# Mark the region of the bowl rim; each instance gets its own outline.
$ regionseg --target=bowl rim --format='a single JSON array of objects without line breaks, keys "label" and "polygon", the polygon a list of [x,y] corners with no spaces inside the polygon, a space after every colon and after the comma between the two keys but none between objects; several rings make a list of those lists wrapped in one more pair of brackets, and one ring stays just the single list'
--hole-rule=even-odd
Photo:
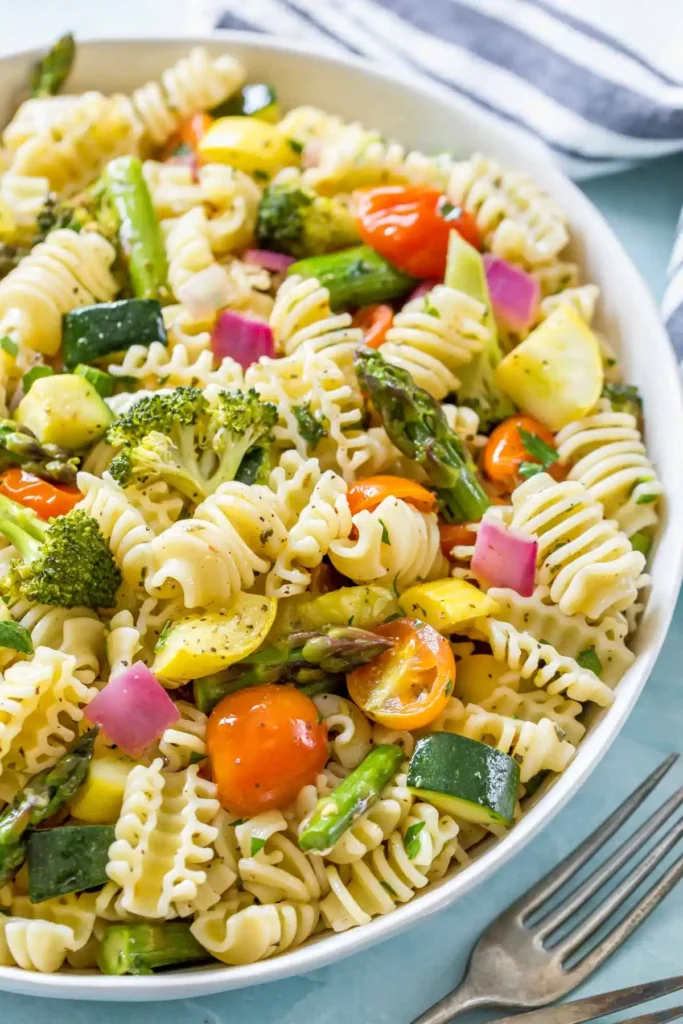
[{"label": "bowl rim", "polygon": [[[232,990],[302,974],[356,953],[401,932],[455,902],[505,864],[539,833],[579,790],[621,730],[649,676],[670,626],[683,573],[683,524],[670,515],[658,538],[658,549],[666,545],[669,584],[659,601],[658,616],[649,642],[629,670],[628,693],[620,682],[613,705],[582,743],[575,758],[544,795],[515,826],[505,841],[493,844],[464,871],[442,881],[369,924],[338,934],[327,934],[290,952],[246,966],[203,966],[142,977],[68,973],[34,974],[15,967],[0,967],[0,990],[44,997],[114,1001],[171,1000]],[[552,160],[546,146],[439,85],[412,77],[408,80],[399,72],[362,58],[326,52],[308,44],[247,31],[218,30],[212,34],[86,37],[78,42],[79,49],[174,45],[188,50],[194,46],[226,50],[233,42],[258,50],[289,53],[316,62],[354,68],[367,78],[391,83],[449,106],[453,114],[481,124],[488,133],[501,139],[527,163],[532,161],[543,169],[544,186],[570,197],[575,207],[591,218],[623,275],[630,303],[639,307],[651,322],[654,346],[661,370],[671,433],[683,454],[683,397],[676,360],[650,291],[605,217]],[[30,62],[42,54],[40,47],[0,55],[0,67],[14,61]]]}]

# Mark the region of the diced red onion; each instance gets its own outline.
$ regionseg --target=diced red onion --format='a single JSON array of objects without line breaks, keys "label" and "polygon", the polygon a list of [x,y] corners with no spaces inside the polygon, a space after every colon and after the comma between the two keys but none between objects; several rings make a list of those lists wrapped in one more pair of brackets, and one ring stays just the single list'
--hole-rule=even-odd
[{"label": "diced red onion", "polygon": [[434,278],[432,279],[425,279],[420,282],[410,294],[407,301],[410,302],[423,297],[435,287],[443,282]]},{"label": "diced red onion", "polygon": [[274,339],[270,326],[266,323],[246,316],[234,310],[224,310],[219,317],[212,333],[211,345],[214,355],[221,360],[227,356],[231,357],[245,369],[263,356],[275,357]]},{"label": "diced red onion", "polygon": [[244,254],[243,259],[246,263],[258,266],[275,273],[288,270],[286,269],[295,262],[295,259],[291,256],[269,250],[259,249],[249,249]]},{"label": "diced red onion", "polygon": [[490,295],[494,313],[497,319],[512,330],[518,332],[526,331],[532,327],[537,317],[540,300],[540,284],[536,279],[520,268],[499,257],[486,253],[483,258]]},{"label": "diced red onion", "polygon": [[533,595],[538,544],[536,540],[518,531],[505,526],[504,522],[492,517],[481,522],[478,531],[471,564],[472,571],[490,586],[510,588],[526,598]]},{"label": "diced red onion", "polygon": [[212,321],[220,309],[225,307],[233,295],[230,280],[224,267],[218,264],[213,264],[194,274],[182,285],[178,288],[177,298],[197,320]]},{"label": "diced red onion", "polygon": [[86,708],[85,715],[90,722],[100,725],[108,738],[130,756],[137,757],[161,736],[165,730],[177,721],[180,716],[179,710],[151,671],[141,662],[137,662],[108,682]]}]

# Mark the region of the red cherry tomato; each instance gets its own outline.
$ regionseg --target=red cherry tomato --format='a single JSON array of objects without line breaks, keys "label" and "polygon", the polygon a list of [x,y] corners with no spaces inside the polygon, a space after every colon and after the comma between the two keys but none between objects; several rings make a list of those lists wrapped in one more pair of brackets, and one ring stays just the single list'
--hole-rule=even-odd
[{"label": "red cherry tomato", "polygon": [[440,522],[439,527],[441,550],[447,558],[452,558],[451,552],[455,546],[467,546],[474,545],[476,541],[476,533],[471,530],[467,525]]},{"label": "red cherry tomato", "polygon": [[359,480],[351,484],[347,492],[347,499],[352,514],[365,510],[374,510],[386,497],[391,496],[401,499],[420,511],[429,513],[435,510],[437,502],[436,496],[421,485],[409,479],[388,475],[379,475]]},{"label": "red cherry tomato", "polygon": [[[493,431],[487,441],[483,454],[483,467],[487,477],[496,484],[500,485],[511,491],[523,478],[519,472],[522,463],[537,463],[538,459],[525,447],[520,430],[525,432],[554,450],[554,436],[548,428],[531,417],[523,415],[515,415],[501,422]],[[561,480],[561,467],[555,462],[548,467],[548,472],[556,478]]]},{"label": "red cherry tomato", "polygon": [[0,493],[36,512],[38,516],[44,520],[67,513],[82,499],[83,495],[77,488],[66,485],[54,485],[17,467],[8,470],[0,476]]},{"label": "red cherry tomato", "polygon": [[245,688],[227,696],[215,707],[209,718],[207,730],[207,749],[220,802],[225,808],[238,815],[251,816],[270,809],[284,807],[292,802],[302,787],[312,782],[325,765],[328,756],[327,729],[311,699],[292,686],[266,684]]},{"label": "red cherry tomato", "polygon": [[468,212],[456,207],[438,190],[415,186],[383,186],[355,191],[359,232],[362,239],[398,268],[418,278],[444,278],[450,230],[456,230],[475,247],[480,248],[480,239],[475,220]]}]

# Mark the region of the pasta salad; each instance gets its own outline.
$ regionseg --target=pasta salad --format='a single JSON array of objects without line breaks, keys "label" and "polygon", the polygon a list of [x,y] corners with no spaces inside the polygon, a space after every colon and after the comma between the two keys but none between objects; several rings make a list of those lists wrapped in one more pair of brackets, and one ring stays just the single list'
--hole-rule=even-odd
[{"label": "pasta salad", "polygon": [[243,965],[291,950],[312,937],[368,924],[467,862],[485,837],[504,838],[542,782],[566,769],[582,739],[590,706],[607,707],[634,657],[630,643],[643,605],[648,553],[656,535],[661,488],[644,446],[641,400],[592,322],[599,295],[565,254],[570,235],[562,211],[530,178],[482,156],[426,155],[312,106],[280,111],[274,84],[250,81],[238,59],[197,49],[131,95],[62,93],[75,50],[66,36],[36,66],[27,97],[2,133],[0,192],[0,965],[44,972],[73,969],[136,974],[206,962]]}]

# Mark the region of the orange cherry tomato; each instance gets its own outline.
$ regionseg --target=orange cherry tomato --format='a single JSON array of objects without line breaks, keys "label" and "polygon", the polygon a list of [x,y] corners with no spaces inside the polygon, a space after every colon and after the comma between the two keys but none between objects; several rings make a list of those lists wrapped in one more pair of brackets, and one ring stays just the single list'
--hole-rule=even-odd
[{"label": "orange cherry tomato", "polygon": [[364,343],[371,348],[378,348],[385,342],[387,332],[392,327],[394,313],[390,305],[381,304],[363,307],[357,311],[353,318],[353,324],[364,331]]},{"label": "orange cherry tomato", "polygon": [[302,787],[312,782],[325,765],[328,756],[327,727],[322,721],[312,700],[292,686],[265,684],[245,688],[227,696],[216,706],[210,715],[207,730],[207,750],[220,803],[230,811],[243,816],[255,815],[266,810],[284,807],[292,802]]},{"label": "orange cherry tomato", "polygon": [[83,495],[76,487],[65,485],[55,485],[17,467],[8,470],[0,476],[0,493],[34,511],[44,520],[67,513],[82,499]]},{"label": "orange cherry tomato", "polygon": [[[489,479],[511,491],[521,480],[519,469],[522,463],[538,463],[538,459],[525,448],[520,432],[521,429],[538,438],[554,450],[554,436],[548,428],[529,416],[517,415],[505,420],[494,429],[487,441],[483,454],[483,465],[484,471]],[[548,471],[556,478],[560,467],[555,463],[548,467]]]},{"label": "orange cherry tomato", "polygon": [[395,646],[367,664],[355,670],[347,676],[348,689],[352,699],[371,719],[391,729],[415,730],[423,727],[436,718],[444,708],[453,689],[455,678],[455,661],[450,645],[436,630],[421,621],[404,618],[380,626],[373,632],[394,640]]},{"label": "orange cherry tomato", "polygon": [[363,510],[374,510],[386,497],[391,496],[401,499],[420,511],[425,512],[431,512],[435,510],[437,503],[436,496],[421,485],[405,478],[388,475],[378,475],[356,481],[349,486],[347,493],[347,498],[352,515]]},{"label": "orange cherry tomato", "polygon": [[199,143],[202,138],[206,133],[214,120],[208,113],[200,112],[192,115],[183,120],[180,126],[179,133],[181,142],[188,146],[192,151],[196,151]]},{"label": "orange cherry tomato", "polygon": [[453,206],[442,193],[437,190],[416,186],[409,187],[393,185],[355,191],[359,232],[362,239],[398,268],[418,278],[442,278],[445,270],[450,231],[454,229],[480,249],[479,234],[473,217],[465,211]]},{"label": "orange cherry tomato", "polygon": [[466,546],[473,545],[476,541],[476,533],[472,531],[469,527],[465,525],[440,522],[439,527],[441,549],[444,555],[448,558],[452,558],[451,551],[456,546]]}]

